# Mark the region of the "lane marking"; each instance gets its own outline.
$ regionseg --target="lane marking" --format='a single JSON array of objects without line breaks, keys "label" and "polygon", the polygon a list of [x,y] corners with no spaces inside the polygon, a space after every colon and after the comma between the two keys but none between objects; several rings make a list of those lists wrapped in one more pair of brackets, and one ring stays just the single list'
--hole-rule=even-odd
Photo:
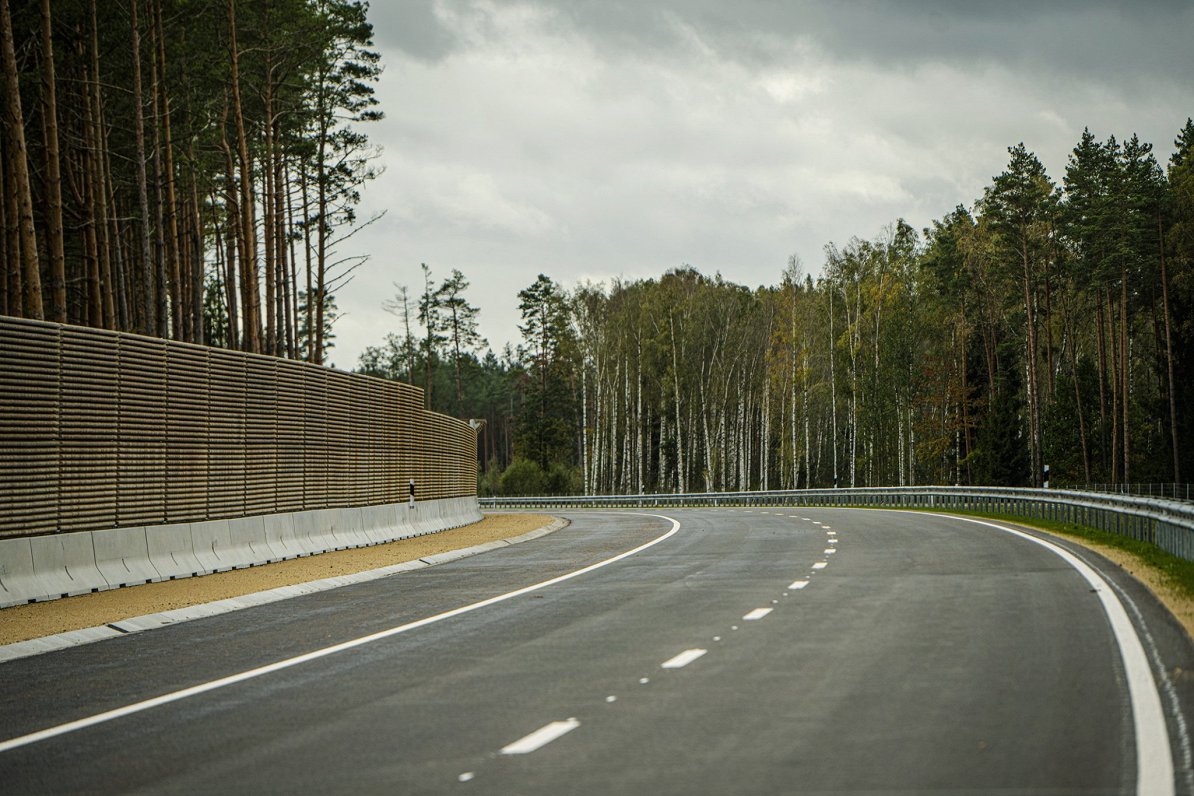
[{"label": "lane marking", "polygon": [[681,668],[698,659],[708,652],[704,649],[695,648],[686,650],[661,664],[661,668],[668,669],[676,669]]},{"label": "lane marking", "polygon": [[828,544],[832,545],[836,545],[839,541],[835,538],[832,537],[827,540]]},{"label": "lane marking", "polygon": [[791,584],[788,588],[791,590],[797,590],[804,589],[808,585],[809,581],[807,580],[797,580]]},{"label": "lane marking", "polygon": [[472,772],[466,772],[458,775],[458,782],[467,782],[472,780],[476,775]]},{"label": "lane marking", "polygon": [[535,751],[579,727],[579,721],[573,717],[563,721],[555,721],[548,724],[520,739],[502,748],[499,753],[506,755],[527,754]]},{"label": "lane marking", "polygon": [[771,613],[773,609],[771,608],[757,608],[742,617],[746,621],[753,621],[761,619]]},{"label": "lane marking", "polygon": [[1138,794],[1156,794],[1167,796],[1174,793],[1174,772],[1169,737],[1158,689],[1142,643],[1123,605],[1113,590],[1100,574],[1084,561],[1060,546],[1027,533],[986,521],[954,515],[939,514],[949,518],[978,524],[1004,531],[1041,546],[1059,556],[1080,573],[1097,594],[1113,631],[1123,662],[1132,711],[1135,737],[1137,781],[1136,790]]},{"label": "lane marking", "polygon": [[828,548],[824,550],[824,554],[827,555],[831,555],[836,553],[836,549],[834,548]]},{"label": "lane marking", "polygon": [[615,556],[554,578],[438,614],[262,666],[179,690],[0,742],[0,753],[83,729],[229,686],[368,644],[458,616],[564,582],[604,567],[648,549],[675,535],[681,527],[678,520],[663,515],[628,512],[627,514],[665,519],[673,523],[670,530],[650,541]]},{"label": "lane marking", "polygon": [[827,562],[817,562],[812,565],[812,570],[819,570],[823,569],[827,567]]}]

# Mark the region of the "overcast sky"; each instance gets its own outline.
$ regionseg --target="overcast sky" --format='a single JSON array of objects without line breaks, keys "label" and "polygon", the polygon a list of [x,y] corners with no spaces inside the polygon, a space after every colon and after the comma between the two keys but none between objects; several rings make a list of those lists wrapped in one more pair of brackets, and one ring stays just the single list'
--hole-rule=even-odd
[{"label": "overcast sky", "polygon": [[1022,141],[1041,158],[1057,182],[1084,126],[1101,139],[1139,134],[1166,163],[1178,130],[1194,109],[1194,1],[1112,3],[1095,0],[967,2],[828,0],[544,0],[517,3],[464,0],[374,0],[370,13],[385,69],[377,91],[386,119],[367,128],[385,172],[364,189],[361,217],[386,214],[344,246],[372,257],[336,297],[342,312],[332,361],[350,370],[365,346],[378,343],[400,323],[380,307],[398,282],[420,293],[424,261],[438,282],[458,267],[473,284],[466,296],[480,308],[481,330],[495,350],[518,339],[517,293],[543,272],[569,289],[579,282],[655,277],[683,263],[752,287],[777,283],[790,255],[799,255],[807,272],[819,274],[825,243],[872,236],[900,216],[919,230],[960,203],[970,205],[1007,162],[1007,147]]}]

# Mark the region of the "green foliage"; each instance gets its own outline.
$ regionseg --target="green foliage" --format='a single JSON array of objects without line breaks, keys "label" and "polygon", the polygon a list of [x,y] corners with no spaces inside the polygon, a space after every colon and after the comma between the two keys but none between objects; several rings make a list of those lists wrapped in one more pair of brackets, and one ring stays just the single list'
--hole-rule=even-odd
[{"label": "green foliage", "polygon": [[[814,281],[794,257],[776,285],[752,289],[685,265],[652,279],[580,285],[568,292],[544,274],[519,293],[522,345],[501,357],[452,352],[441,313],[468,283],[458,272],[438,290],[425,283],[436,310],[422,313],[423,334],[436,337],[418,355],[458,360],[463,401],[453,404],[451,375],[439,373],[431,383],[434,406],[488,419],[480,487],[485,494],[665,492],[948,483],[1028,486],[1039,482],[1042,466],[1049,463],[1054,485],[1121,480],[1126,467],[1140,479],[1171,479],[1174,473],[1164,322],[1172,320],[1178,455],[1190,459],[1191,378],[1194,374],[1194,279],[1188,235],[1193,214],[1194,124],[1187,124],[1166,176],[1139,139],[1099,141],[1087,131],[1074,149],[1060,189],[1024,144],[1009,149],[1009,164],[972,207],[958,206],[920,234],[899,219],[875,237],[826,246],[823,275]],[[401,377],[405,335],[367,352],[362,368]],[[1162,299],[1160,267],[1167,262],[1168,305]]]}]

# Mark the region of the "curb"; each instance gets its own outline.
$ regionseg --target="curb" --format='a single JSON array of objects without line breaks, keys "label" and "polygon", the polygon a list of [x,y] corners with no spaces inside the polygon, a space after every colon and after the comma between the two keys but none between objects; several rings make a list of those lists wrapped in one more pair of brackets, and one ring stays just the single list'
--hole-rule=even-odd
[{"label": "curb", "polygon": [[424,558],[351,574],[316,580],[162,612],[123,619],[113,623],[56,634],[0,646],[0,663],[176,624],[190,620],[214,616],[304,595],[379,579],[403,572],[434,566],[540,538],[569,525],[568,520],[557,517],[548,525],[519,536],[428,556]]}]

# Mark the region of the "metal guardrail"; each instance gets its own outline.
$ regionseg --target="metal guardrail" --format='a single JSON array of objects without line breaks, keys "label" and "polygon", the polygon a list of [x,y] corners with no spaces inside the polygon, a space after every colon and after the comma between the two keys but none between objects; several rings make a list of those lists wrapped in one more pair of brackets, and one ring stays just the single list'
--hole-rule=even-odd
[{"label": "metal guardrail", "polygon": [[1194,560],[1194,505],[1174,500],[1091,492],[1013,488],[951,487],[940,486],[679,494],[480,498],[481,508],[646,508],[732,506],[860,507],[913,508],[979,512],[1069,522],[1148,542],[1186,560]]},{"label": "metal guardrail", "polygon": [[1184,501],[1194,502],[1194,484],[1164,482],[1162,483],[1100,484],[1088,484],[1066,488],[1089,492],[1109,493],[1174,499]]}]

